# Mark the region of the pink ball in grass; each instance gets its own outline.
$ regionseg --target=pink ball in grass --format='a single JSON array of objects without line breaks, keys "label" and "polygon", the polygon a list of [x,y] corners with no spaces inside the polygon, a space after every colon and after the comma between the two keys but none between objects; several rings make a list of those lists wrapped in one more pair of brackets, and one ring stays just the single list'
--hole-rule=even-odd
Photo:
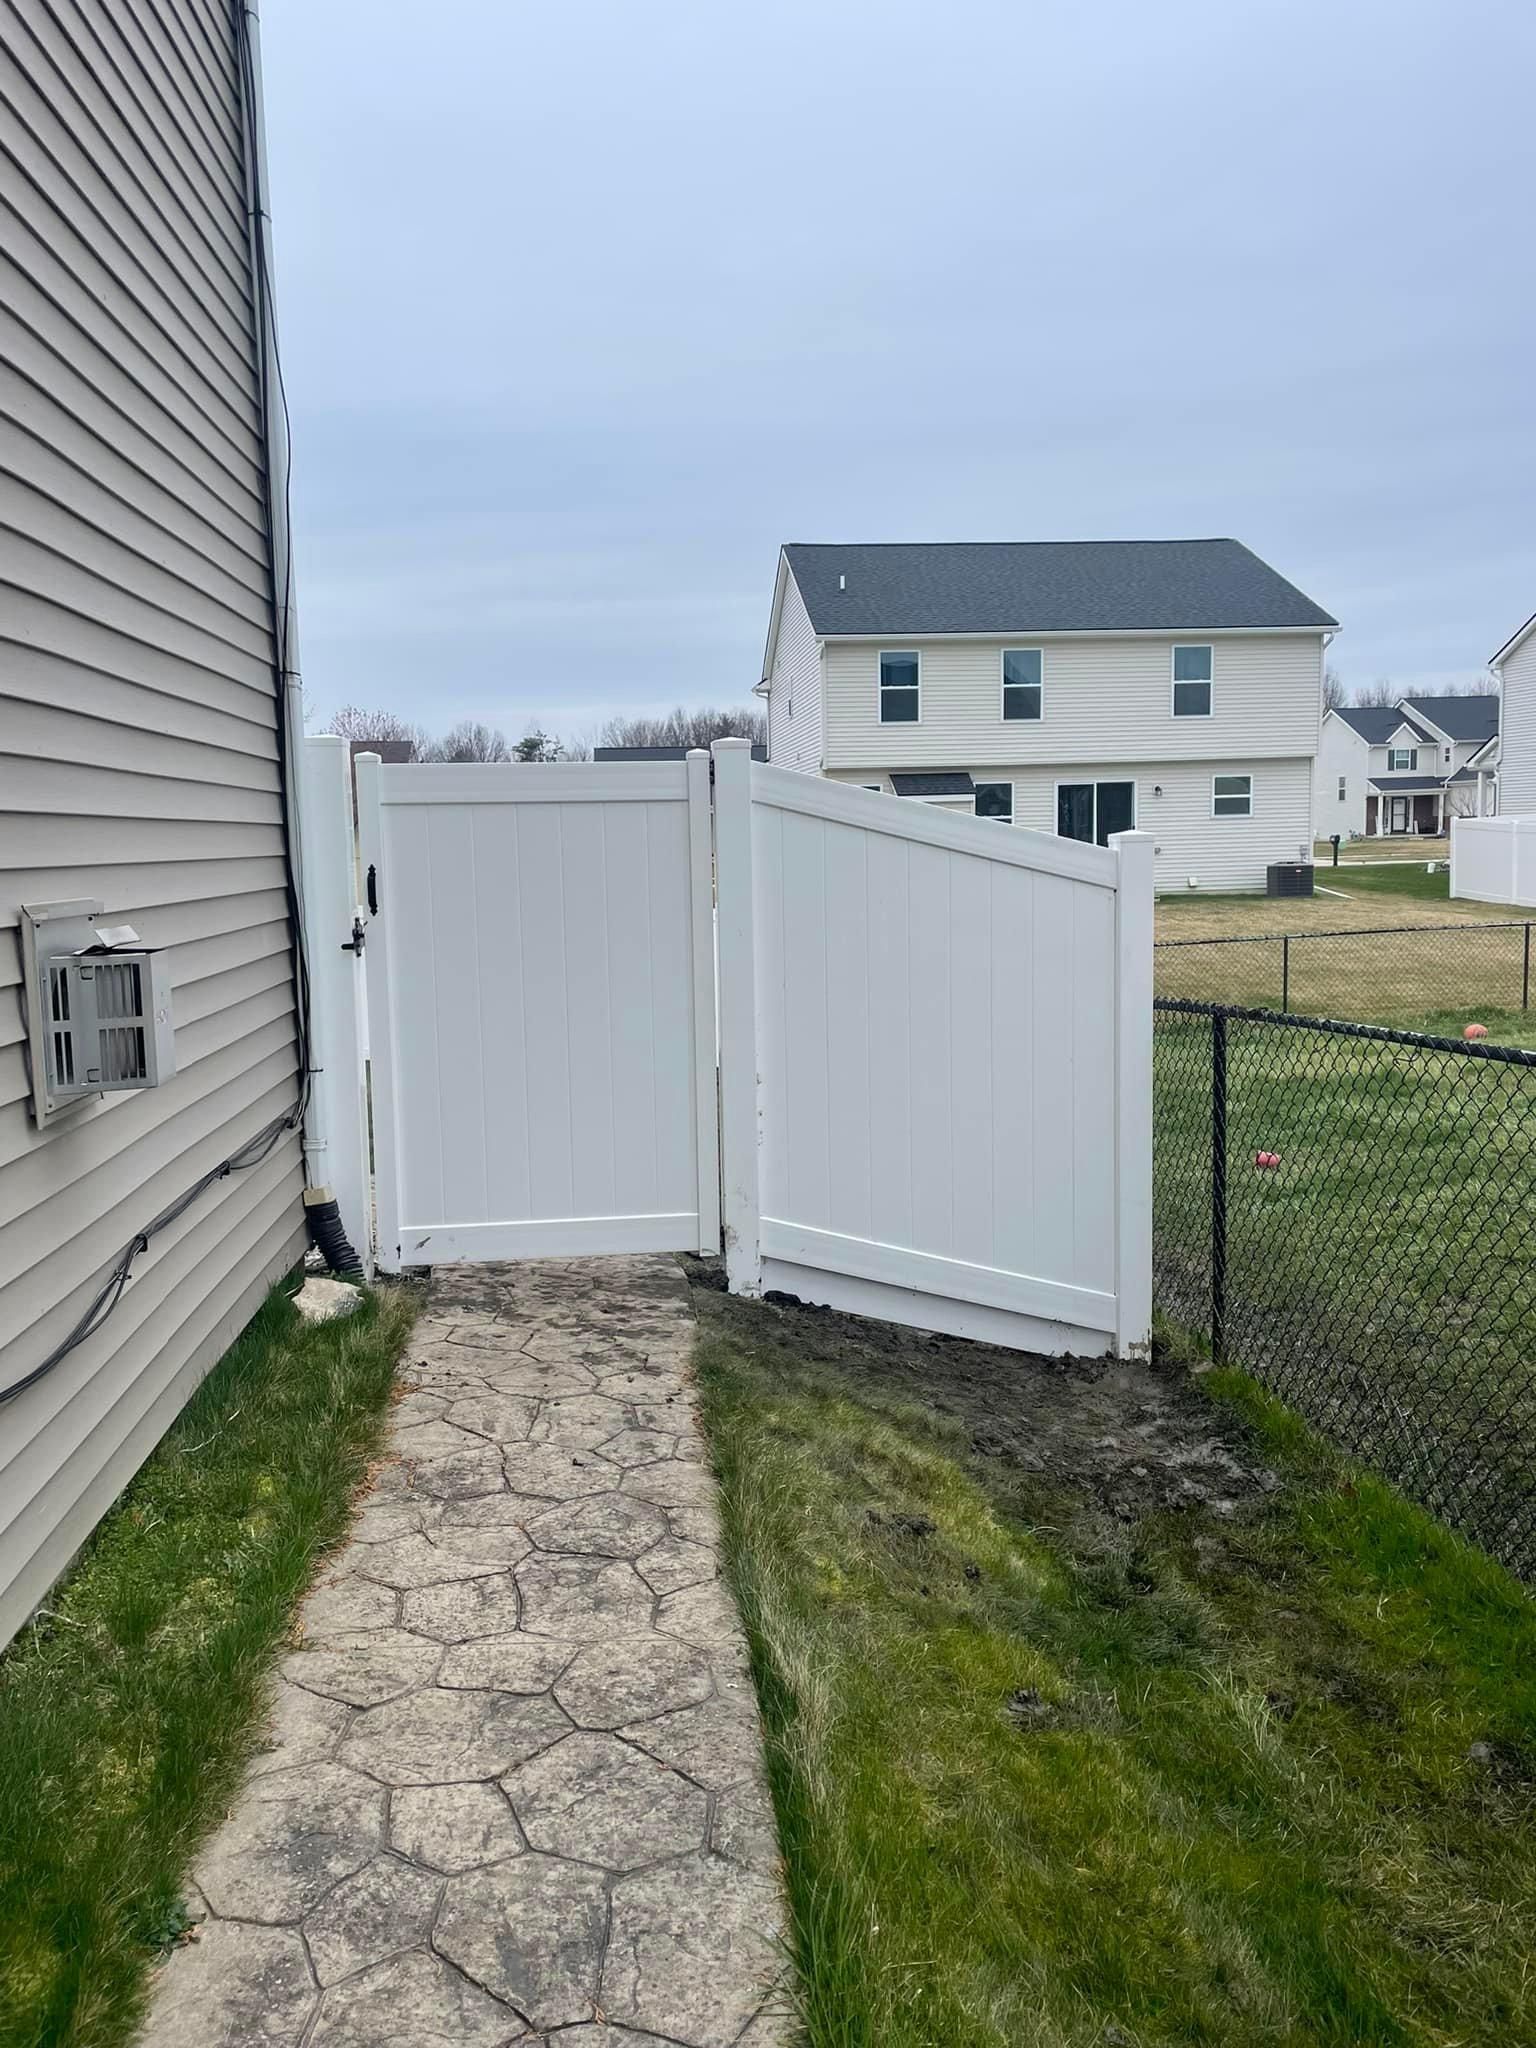
[{"label": "pink ball in grass", "polygon": [[1463,1035],[1464,1039],[1469,1041],[1486,1039],[1488,1035],[1488,1028],[1483,1024],[1474,1022],[1467,1025],[1464,1030]]},{"label": "pink ball in grass", "polygon": [[1280,1154],[1271,1151],[1259,1150],[1254,1155],[1255,1168],[1261,1170],[1270,1170],[1280,1167]]}]

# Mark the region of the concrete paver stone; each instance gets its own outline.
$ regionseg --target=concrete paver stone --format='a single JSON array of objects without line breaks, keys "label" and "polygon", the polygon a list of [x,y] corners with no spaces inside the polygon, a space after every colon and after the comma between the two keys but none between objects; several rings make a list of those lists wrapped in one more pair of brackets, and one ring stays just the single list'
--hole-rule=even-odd
[{"label": "concrete paver stone", "polygon": [[639,1257],[442,1269],[406,1356],[390,1447],[350,1538],[303,1603],[293,1650],[274,1679],[269,1733],[234,1809],[194,1864],[207,1920],[161,1967],[141,2048],[756,2048],[788,2048],[778,1856],[743,1638],[719,1565],[719,1512],[687,1377],[692,1323],[686,1282],[672,1259]]}]

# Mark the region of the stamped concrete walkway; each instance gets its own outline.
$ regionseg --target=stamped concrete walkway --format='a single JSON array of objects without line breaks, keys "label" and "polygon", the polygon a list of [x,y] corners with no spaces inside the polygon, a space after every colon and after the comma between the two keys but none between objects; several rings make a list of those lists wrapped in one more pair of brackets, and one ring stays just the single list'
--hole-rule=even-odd
[{"label": "stamped concrete walkway", "polygon": [[435,1275],[394,1426],[393,1448],[347,1546],[303,1609],[303,1644],[281,1667],[271,1739],[239,1803],[194,1866],[205,1922],[162,1968],[145,2048],[534,2048],[779,2048],[791,2038],[779,1980],[782,1922],[774,1823],[762,1776],[760,1732],[738,1619],[718,1572],[718,1523],[685,1375],[692,1328],[686,1283],[673,1260],[632,1258],[465,1269]]}]

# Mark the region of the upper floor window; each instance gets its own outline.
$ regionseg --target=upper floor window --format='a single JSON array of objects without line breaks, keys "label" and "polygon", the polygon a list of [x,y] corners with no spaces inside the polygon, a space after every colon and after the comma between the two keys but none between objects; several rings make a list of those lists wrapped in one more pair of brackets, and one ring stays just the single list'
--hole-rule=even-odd
[{"label": "upper floor window", "polygon": [[1043,651],[1037,648],[1027,649],[1005,649],[1002,654],[1002,717],[1004,721],[1034,721],[1042,718]]},{"label": "upper floor window", "polygon": [[1338,779],[1338,801],[1345,801],[1347,797],[1347,778],[1341,774]]},{"label": "upper floor window", "polygon": [[1252,777],[1245,773],[1213,776],[1212,815],[1218,817],[1248,817],[1252,815]]},{"label": "upper floor window", "polygon": [[881,723],[914,723],[919,721],[919,655],[915,652],[882,652],[879,656],[879,714]]},{"label": "upper floor window", "polygon": [[977,782],[975,786],[974,815],[1012,824],[1014,809],[1014,784],[1009,782]]},{"label": "upper floor window", "polygon": [[1172,711],[1174,716],[1210,716],[1212,707],[1213,648],[1209,645],[1174,645],[1172,652]]},{"label": "upper floor window", "polygon": [[1388,753],[1388,771],[1411,771],[1417,766],[1417,754],[1415,748],[1389,748]]}]

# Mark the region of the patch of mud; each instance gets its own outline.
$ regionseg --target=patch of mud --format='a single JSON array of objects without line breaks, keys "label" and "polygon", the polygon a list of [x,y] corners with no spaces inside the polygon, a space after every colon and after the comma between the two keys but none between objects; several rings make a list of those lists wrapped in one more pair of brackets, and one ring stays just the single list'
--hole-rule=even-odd
[{"label": "patch of mud", "polygon": [[[1225,1517],[1278,1483],[1256,1454],[1243,1424],[1219,1412],[1181,1366],[1077,1358],[1051,1359],[804,1305],[783,1294],[749,1302],[722,1293],[708,1305],[710,1320],[740,1325],[742,1337],[757,1345],[772,1340],[799,1366],[828,1365],[849,1386],[878,1396],[912,1400],[963,1431],[974,1457],[993,1465],[992,1482],[1027,1495],[1073,1494],[1117,1521],[1131,1522],[1148,1512],[1197,1507]],[[692,1284],[711,1291],[724,1287],[718,1261],[686,1259]]]}]

